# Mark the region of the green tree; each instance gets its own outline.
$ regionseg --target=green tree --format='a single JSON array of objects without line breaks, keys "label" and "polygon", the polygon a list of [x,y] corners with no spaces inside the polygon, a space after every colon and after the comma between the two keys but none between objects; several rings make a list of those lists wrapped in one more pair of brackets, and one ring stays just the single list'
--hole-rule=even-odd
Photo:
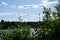
[{"label": "green tree", "polygon": [[52,13],[52,14],[53,19],[51,20],[57,20],[57,14],[54,10]]},{"label": "green tree", "polygon": [[50,18],[51,9],[50,8],[46,8],[44,7],[43,15],[44,14],[45,14],[44,18],[42,19],[46,21],[50,20],[51,16]]},{"label": "green tree", "polygon": [[18,18],[21,23],[22,19],[20,15],[19,18]]},{"label": "green tree", "polygon": [[55,7],[55,8],[57,12],[58,19],[60,19],[60,0],[59,1],[59,2]]},{"label": "green tree", "polygon": [[55,7],[58,19],[56,23],[58,24],[55,26],[55,31],[57,39],[58,40],[60,40],[59,36],[60,34],[60,0],[59,1],[58,3]]}]

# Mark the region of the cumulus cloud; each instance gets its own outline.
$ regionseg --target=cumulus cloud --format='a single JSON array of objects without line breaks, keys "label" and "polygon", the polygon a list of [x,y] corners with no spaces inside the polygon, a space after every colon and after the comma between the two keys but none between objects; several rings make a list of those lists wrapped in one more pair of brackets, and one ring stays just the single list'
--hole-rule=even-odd
[{"label": "cumulus cloud", "polygon": [[35,4],[36,5],[20,5],[16,7],[19,9],[24,9],[35,8],[33,9],[41,8],[39,5]]},{"label": "cumulus cloud", "polygon": [[25,9],[34,8],[35,9],[40,8],[42,7],[38,4],[33,4],[35,5],[23,5],[25,6],[19,5],[18,8],[21,9]]},{"label": "cumulus cloud", "polygon": [[51,1],[53,0],[42,0],[41,3],[42,1],[42,5],[46,7],[51,4],[55,4],[59,2],[56,0]]},{"label": "cumulus cloud", "polygon": [[0,5],[9,5],[5,2],[0,2]]},{"label": "cumulus cloud", "polygon": [[38,6],[40,5],[33,5],[32,8],[36,8],[35,9],[40,7]]},{"label": "cumulus cloud", "polygon": [[42,0],[40,4],[35,4],[31,5],[33,4],[29,5],[23,5],[13,6],[13,8],[17,7],[19,9],[27,9],[32,8],[36,9],[46,7],[51,4],[55,4],[59,2],[55,0],[51,1],[53,0]]}]

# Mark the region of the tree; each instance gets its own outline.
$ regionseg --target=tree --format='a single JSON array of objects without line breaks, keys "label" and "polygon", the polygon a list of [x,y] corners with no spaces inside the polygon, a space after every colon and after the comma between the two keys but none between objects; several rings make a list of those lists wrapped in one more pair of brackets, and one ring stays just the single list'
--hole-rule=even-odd
[{"label": "tree", "polygon": [[52,13],[53,20],[57,20],[57,14],[54,10]]},{"label": "tree", "polygon": [[1,20],[1,23],[4,24],[4,20]]},{"label": "tree", "polygon": [[46,21],[50,20],[51,16],[50,18],[51,9],[49,7],[49,9],[44,7],[43,15],[44,14],[45,14],[44,18],[42,19]]},{"label": "tree", "polygon": [[20,15],[19,18],[20,23],[22,20]]},{"label": "tree", "polygon": [[60,20],[60,0],[59,1],[59,2],[55,7],[55,8],[57,12],[58,19]]},{"label": "tree", "polygon": [[58,20],[57,21],[57,25],[55,26],[56,28],[55,27],[56,39],[59,40],[60,40],[59,36],[60,38],[60,0],[59,1],[58,3],[55,7],[57,14]]}]

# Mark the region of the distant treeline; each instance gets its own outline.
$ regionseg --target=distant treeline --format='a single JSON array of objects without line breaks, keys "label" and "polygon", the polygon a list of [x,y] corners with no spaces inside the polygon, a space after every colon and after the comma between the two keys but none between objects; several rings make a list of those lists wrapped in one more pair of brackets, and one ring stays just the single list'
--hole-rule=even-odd
[{"label": "distant treeline", "polygon": [[[32,27],[30,28],[33,28],[36,27],[34,28],[38,27],[38,23],[41,23],[39,24],[40,26],[42,22],[41,21],[35,22],[13,22],[12,20],[12,22],[1,20],[0,25],[0,29],[6,29],[10,28],[11,29],[22,27],[26,25],[27,26],[28,25]],[[18,26],[19,24],[19,27]]]}]

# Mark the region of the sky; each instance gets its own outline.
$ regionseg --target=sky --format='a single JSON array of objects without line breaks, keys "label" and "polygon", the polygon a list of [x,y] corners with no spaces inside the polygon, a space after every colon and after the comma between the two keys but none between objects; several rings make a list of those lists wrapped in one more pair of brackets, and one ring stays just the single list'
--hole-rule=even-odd
[{"label": "sky", "polygon": [[[50,8],[52,9],[50,10],[54,10],[54,9],[53,5],[54,7],[58,2],[58,0],[0,0],[0,20],[9,21],[19,21],[19,16],[22,20],[23,21],[27,21],[25,22],[30,21],[37,21],[42,20],[43,16],[43,7]],[[40,19],[38,18],[40,17]],[[40,13],[40,16],[39,15]]]}]

